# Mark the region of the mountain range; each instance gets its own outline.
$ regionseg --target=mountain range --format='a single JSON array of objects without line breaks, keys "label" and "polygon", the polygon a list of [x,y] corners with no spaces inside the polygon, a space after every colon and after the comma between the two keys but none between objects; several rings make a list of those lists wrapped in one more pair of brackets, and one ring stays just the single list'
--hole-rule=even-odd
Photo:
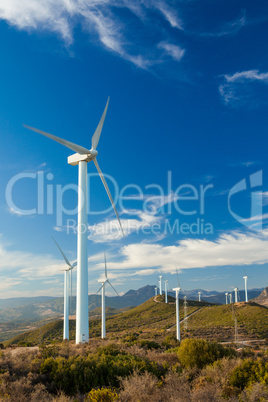
[{"label": "mountain range", "polygon": [[[33,297],[0,299],[0,323],[4,323],[12,321],[19,322],[30,322],[42,320],[50,318],[61,317],[63,313],[63,297],[48,297],[42,296],[40,297]],[[148,285],[136,290],[130,290],[122,296],[106,297],[106,306],[118,309],[133,306],[137,306],[143,303],[155,295],[155,286]],[[218,304],[225,304],[225,292],[211,291],[207,291],[203,289],[196,289],[189,291],[184,291],[180,293],[180,299],[186,295],[188,300],[198,300],[198,292],[201,291],[201,300],[211,303]],[[88,296],[89,308],[89,312],[101,306],[101,296],[94,294]],[[248,290],[248,296],[249,300],[258,297],[265,288]],[[76,299],[73,295],[71,302],[70,314],[75,316],[76,304]],[[239,301],[244,301],[244,291],[239,291]],[[173,296],[175,292],[168,292]]]}]

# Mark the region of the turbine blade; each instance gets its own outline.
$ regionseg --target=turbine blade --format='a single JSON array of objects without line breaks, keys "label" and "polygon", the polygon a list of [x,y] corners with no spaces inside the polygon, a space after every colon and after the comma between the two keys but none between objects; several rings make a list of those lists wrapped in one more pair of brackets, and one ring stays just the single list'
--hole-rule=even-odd
[{"label": "turbine blade", "polygon": [[107,271],[106,258],[106,254],[104,251],[105,265],[105,276],[107,280]]},{"label": "turbine blade", "polygon": [[125,237],[122,226],[119,216],[117,211],[111,194],[106,181],[101,170],[99,166],[96,158],[94,158],[93,161],[97,169],[103,184],[106,190],[108,196],[112,205],[117,218],[123,235],[123,237]]},{"label": "turbine blade", "polygon": [[119,297],[120,297],[120,296],[114,287],[110,282],[108,279],[107,282],[113,289]]},{"label": "turbine blade", "polygon": [[84,154],[89,154],[90,152],[89,150],[81,146],[66,140],[38,129],[24,124],[23,126],[28,129],[34,131],[51,139],[61,144],[75,152],[76,152],[83,155]]},{"label": "turbine blade", "polygon": [[77,261],[75,261],[72,265],[72,269],[77,266]]},{"label": "turbine blade", "polygon": [[52,238],[57,246],[63,257],[66,263],[70,268],[72,267],[69,261],[63,252],[59,245],[53,237]]},{"label": "turbine blade", "polygon": [[97,127],[92,137],[92,149],[95,150],[96,150],[99,140],[102,130],[103,126],[107,111],[109,102],[109,96],[104,110],[104,111]]},{"label": "turbine blade", "polygon": [[96,293],[99,293],[104,286],[106,282],[107,281],[105,281],[100,288]]}]

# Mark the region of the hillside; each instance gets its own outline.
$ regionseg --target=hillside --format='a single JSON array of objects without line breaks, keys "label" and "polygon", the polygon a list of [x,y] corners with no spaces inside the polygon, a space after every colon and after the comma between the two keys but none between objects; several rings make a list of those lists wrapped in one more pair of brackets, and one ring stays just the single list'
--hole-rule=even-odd
[{"label": "hillside", "polygon": [[266,287],[259,296],[255,298],[252,300],[251,301],[263,306],[268,307],[268,287]]},{"label": "hillside", "polygon": [[196,314],[188,319],[188,333],[190,337],[199,337],[212,340],[223,341],[234,341],[235,326],[234,316],[237,320],[238,340],[255,339],[268,339],[268,309],[252,302],[246,303],[242,302],[231,305],[209,306],[201,310]]},{"label": "hillside", "polygon": [[[238,341],[251,340],[268,339],[268,309],[254,303],[238,303],[234,305],[212,305],[205,303],[199,303],[195,301],[188,301],[188,315],[192,314],[188,319],[188,328],[186,332],[183,322],[181,325],[181,336],[183,340],[186,337],[195,337],[220,341],[234,341],[234,316],[237,320],[238,332]],[[175,310],[174,299],[170,297],[169,304],[163,303],[163,297],[157,296],[158,303],[152,298],[141,305],[125,312],[108,317],[106,321],[107,333],[107,337],[111,339],[120,339],[128,334],[135,333],[137,337],[141,333],[143,338],[154,339],[161,341],[168,335],[175,335]],[[42,342],[61,341],[63,324],[62,320],[57,320],[32,331],[26,332],[15,337],[6,342],[6,345],[16,344],[23,342],[34,344],[38,344]],[[100,337],[101,327],[101,322],[100,318],[91,317],[89,328],[90,337]],[[75,321],[70,319],[70,340],[75,340]],[[180,321],[184,318],[183,302],[180,300]]]},{"label": "hillside", "polygon": [[[175,306],[173,297],[169,297],[170,304],[164,304],[164,297],[158,296],[157,299],[161,301],[156,303],[152,298],[139,306],[127,311],[123,313],[117,314],[107,318],[106,323],[107,334],[119,336],[119,333],[130,331],[143,331],[149,334],[155,331],[163,333],[167,336],[166,330],[175,324]],[[62,341],[63,320],[58,320],[32,331],[26,332],[11,339],[4,343],[7,345],[22,342],[37,344],[44,341],[50,342],[52,339]],[[89,337],[100,337],[101,329],[101,322],[100,318],[90,317],[89,332]],[[205,303],[201,303],[194,301],[188,301],[188,313],[194,312],[203,306],[208,305]],[[75,320],[70,320],[70,340],[75,340]],[[180,317],[183,318],[183,302],[180,300]]]}]

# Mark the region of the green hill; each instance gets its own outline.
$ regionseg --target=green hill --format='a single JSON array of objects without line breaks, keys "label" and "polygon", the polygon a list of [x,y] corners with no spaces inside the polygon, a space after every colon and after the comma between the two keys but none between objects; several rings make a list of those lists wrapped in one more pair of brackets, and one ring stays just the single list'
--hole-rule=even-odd
[{"label": "green hill", "polygon": [[[107,317],[106,321],[107,335],[116,334],[123,331],[134,331],[141,330],[150,333],[155,331],[165,333],[165,330],[175,324],[175,309],[174,298],[169,297],[170,304],[164,304],[164,297],[158,296],[157,299],[160,302],[155,302],[153,298],[144,303],[139,306],[130,309],[124,308],[122,313]],[[5,345],[16,344],[20,342],[38,344],[45,341],[50,342],[53,340],[62,340],[63,328],[63,320],[57,320],[32,331],[26,332],[15,337],[5,342]],[[101,318],[95,318],[90,313],[89,332],[89,337],[99,337],[101,332]],[[188,301],[188,313],[194,312],[203,306],[207,306],[209,303],[200,303],[196,301]],[[70,320],[70,340],[75,340],[75,320]],[[180,318],[183,319],[183,311],[182,304],[184,302],[180,300]],[[115,309],[107,308],[105,311],[114,313]],[[95,312],[100,314],[100,309],[96,309]]]},{"label": "green hill", "polygon": [[235,323],[235,317],[237,321],[238,340],[261,339],[268,339],[268,309],[255,303],[247,303],[243,302],[232,305],[209,306],[201,310],[196,314],[188,319],[188,333],[191,338],[191,336],[220,341],[234,341]]},{"label": "green hill", "polygon": [[[268,309],[253,303],[239,303],[232,305],[215,305],[194,301],[188,301],[188,316],[187,323],[188,327],[185,331],[185,326],[181,323],[181,335],[182,339],[186,337],[195,337],[220,341],[234,341],[235,325],[235,316],[237,321],[238,335],[238,340],[263,339],[268,339]],[[175,306],[173,297],[169,297],[169,304],[165,304],[163,297],[157,295],[157,303],[153,298],[137,307],[106,318],[107,337],[111,339],[120,338],[127,334],[132,333],[142,334],[142,338],[156,339],[160,341],[170,334],[175,334]],[[17,344],[21,342],[36,344],[43,342],[49,343],[62,340],[63,327],[63,320],[57,320],[32,331],[26,332],[15,337],[6,342],[5,345]],[[89,323],[89,335],[91,338],[100,337],[101,329],[101,320],[92,316]],[[70,340],[75,340],[75,320],[70,320]],[[180,301],[180,320],[184,319],[183,301]],[[97,310],[96,314],[101,312]]]}]

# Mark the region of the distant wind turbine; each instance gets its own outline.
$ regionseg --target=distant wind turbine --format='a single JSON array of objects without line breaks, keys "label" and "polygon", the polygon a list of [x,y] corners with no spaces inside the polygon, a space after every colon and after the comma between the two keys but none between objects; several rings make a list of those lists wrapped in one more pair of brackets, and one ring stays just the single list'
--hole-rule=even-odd
[{"label": "distant wind turbine", "polygon": [[181,338],[180,335],[180,327],[179,310],[179,293],[181,289],[180,287],[178,271],[176,269],[177,273],[178,287],[173,289],[174,292],[175,290],[176,296],[175,295],[176,303],[176,337],[179,342]]},{"label": "distant wind turbine", "polygon": [[[69,318],[70,312],[69,293],[69,289],[70,285],[69,278],[69,274],[73,275],[72,274],[72,269],[78,264],[75,261],[72,265],[69,261],[66,256],[63,252],[59,245],[53,237],[52,238],[57,246],[65,261],[68,267],[69,268],[61,269],[59,270],[64,271],[64,321],[63,336],[63,340],[66,339],[70,340],[69,339]],[[72,292],[72,280],[71,282],[71,294]]]},{"label": "distant wind turbine", "polygon": [[88,296],[88,267],[87,244],[87,230],[88,226],[87,221],[87,163],[93,161],[99,174],[115,213],[124,237],[122,225],[111,194],[104,176],[97,161],[98,150],[96,150],[100,137],[106,115],[109,102],[108,98],[104,111],[97,127],[92,137],[91,144],[93,146],[89,149],[35,128],[25,125],[24,127],[47,137],[63,145],[76,153],[68,157],[68,163],[72,165],[78,165],[79,169],[78,178],[78,196],[77,249],[77,292],[76,315],[76,344],[87,342],[89,338]]},{"label": "distant wind turbine", "polygon": [[156,297],[158,293],[158,289],[159,288],[155,287],[155,295]]},{"label": "distant wind turbine", "polygon": [[248,277],[245,273],[245,276],[243,278],[245,282],[245,301],[248,302],[248,298],[247,285],[247,281]]},{"label": "distant wind turbine", "polygon": [[165,285],[165,303],[168,303],[167,295],[168,289],[168,280],[166,280],[164,281]]},{"label": "distant wind turbine", "polygon": [[98,291],[97,293],[99,293],[101,289],[102,291],[102,324],[101,337],[103,340],[106,336],[106,325],[105,306],[105,287],[106,283],[108,283],[116,293],[119,296],[118,292],[116,290],[111,283],[108,278],[107,273],[106,255],[104,252],[105,266],[105,278],[107,279],[101,281],[102,285]]},{"label": "distant wind turbine", "polygon": [[226,306],[228,303],[228,292],[225,293],[226,299]]},{"label": "distant wind turbine", "polygon": [[238,288],[236,287],[234,288],[235,296],[235,303],[239,302],[238,301]]},{"label": "distant wind turbine", "polygon": [[159,292],[161,296],[162,294],[162,275],[160,275],[159,278]]},{"label": "distant wind turbine", "polygon": [[199,302],[201,302],[201,291],[199,291],[198,294]]},{"label": "distant wind turbine", "polygon": [[232,293],[230,293],[229,296],[230,304],[232,304]]}]

